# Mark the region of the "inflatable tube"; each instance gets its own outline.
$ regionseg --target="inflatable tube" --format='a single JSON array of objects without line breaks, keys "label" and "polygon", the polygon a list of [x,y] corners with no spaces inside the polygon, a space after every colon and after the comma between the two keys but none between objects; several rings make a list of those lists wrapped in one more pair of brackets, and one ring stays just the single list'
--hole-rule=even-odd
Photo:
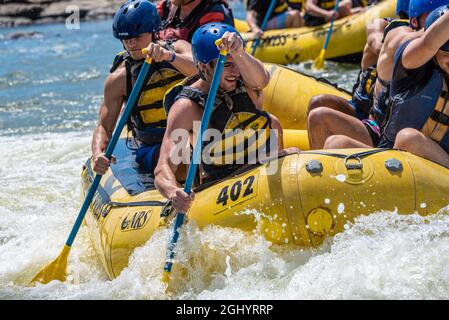
[{"label": "inflatable tube", "polygon": [[271,64],[264,64],[271,76],[270,83],[264,90],[264,109],[277,117],[280,121],[284,129],[291,129],[302,130],[306,129],[308,106],[311,98],[320,94],[331,94],[345,98],[350,100],[351,96],[350,93],[344,90],[322,78],[316,78],[306,75],[283,66]]},{"label": "inflatable tube", "polygon": [[[329,28],[329,24],[316,27],[304,27],[291,29],[271,30],[265,32],[264,36],[254,56],[265,62],[281,64],[296,64],[304,61],[313,60],[317,57],[323,47],[327,32]],[[337,20],[334,25],[333,32],[325,57],[327,59],[342,61],[354,62],[354,56],[361,56],[366,42],[366,26],[376,19],[395,16],[395,12],[396,0],[385,0],[377,5],[370,7],[364,12]],[[242,35],[246,41],[246,47],[248,52],[250,52],[254,38],[253,33],[246,33]],[[239,26],[240,30],[245,30],[244,22],[239,22]]]},{"label": "inflatable tube", "polygon": [[[304,247],[319,246],[326,238],[344,230],[344,225],[359,215],[368,214],[380,210],[397,211],[404,214],[417,212],[423,215],[434,213],[449,203],[449,169],[405,152],[379,149],[354,149],[301,152],[272,160],[264,164],[248,167],[223,180],[197,188],[194,202],[188,213],[188,219],[194,220],[200,228],[211,224],[226,227],[236,228],[249,232],[256,232],[276,245],[292,245]],[[85,219],[89,234],[110,278],[116,278],[127,265],[129,257],[136,247],[144,245],[158,228],[167,226],[173,217],[165,207],[166,200],[153,188],[147,176],[139,172],[134,161],[133,152],[122,137],[114,153],[118,160],[104,176]],[[82,185],[84,193],[89,189],[93,176],[90,160],[82,171]]]}]

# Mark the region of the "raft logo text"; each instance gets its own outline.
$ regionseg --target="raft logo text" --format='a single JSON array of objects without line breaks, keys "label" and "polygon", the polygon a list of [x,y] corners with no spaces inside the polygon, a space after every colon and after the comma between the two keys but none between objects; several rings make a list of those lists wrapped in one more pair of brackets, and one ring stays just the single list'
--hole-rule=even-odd
[{"label": "raft logo text", "polygon": [[273,305],[257,305],[233,304],[227,305],[221,304],[219,308],[216,308],[208,306],[196,306],[192,307],[185,304],[176,308],[176,315],[201,315],[205,318],[212,314],[227,315],[269,315],[273,309]]}]

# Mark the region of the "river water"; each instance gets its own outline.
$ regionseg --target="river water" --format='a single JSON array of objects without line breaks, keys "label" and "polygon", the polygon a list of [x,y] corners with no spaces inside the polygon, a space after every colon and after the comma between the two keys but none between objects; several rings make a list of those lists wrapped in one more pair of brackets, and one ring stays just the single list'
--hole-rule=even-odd
[{"label": "river water", "polygon": [[[362,217],[347,226],[346,231],[329,240],[321,248],[310,250],[277,248],[257,235],[248,235],[238,230],[210,227],[199,231],[190,221],[180,235],[186,241],[180,241],[178,258],[188,270],[189,278],[177,280],[170,295],[164,292],[160,279],[168,235],[167,229],[158,231],[146,245],[137,249],[131,258],[129,266],[117,279],[110,282],[83,227],[78,234],[69,259],[69,280],[65,283],[55,282],[35,287],[26,286],[32,276],[59,253],[72,227],[80,206],[80,173],[82,165],[90,154],[90,141],[102,96],[102,86],[115,53],[121,50],[120,44],[111,35],[111,21],[82,23],[80,30],[67,30],[64,25],[35,26],[17,29],[0,29],[0,55],[3,61],[0,74],[0,299],[375,299],[449,299],[449,217],[442,213],[426,218],[413,214],[404,216],[391,212],[379,212]],[[320,74],[347,89],[351,88],[357,74],[357,66],[331,64]],[[5,40],[8,34],[19,30],[40,32],[43,36],[33,39]],[[307,64],[293,67],[306,72],[312,72]]]}]

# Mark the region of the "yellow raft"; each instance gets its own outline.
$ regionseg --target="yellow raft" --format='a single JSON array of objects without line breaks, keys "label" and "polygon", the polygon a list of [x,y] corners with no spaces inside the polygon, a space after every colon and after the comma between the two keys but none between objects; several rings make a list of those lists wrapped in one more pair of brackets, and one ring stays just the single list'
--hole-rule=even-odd
[{"label": "yellow raft", "polygon": [[[329,28],[329,24],[316,27],[304,27],[292,29],[269,30],[264,33],[264,39],[261,41],[255,54],[256,57],[265,62],[284,64],[296,64],[303,61],[314,60],[319,54],[323,46]],[[337,20],[334,25],[333,32],[326,53],[325,58],[341,61],[353,61],[355,57],[360,57],[366,43],[366,26],[375,19],[395,16],[396,0],[385,0],[377,5],[370,7],[364,12]],[[251,50],[254,39],[253,33],[247,33],[242,35],[246,41],[248,53]],[[250,28],[243,21],[239,21],[236,26],[239,31],[246,31]]]},{"label": "yellow raft", "polygon": [[311,98],[320,94],[331,94],[345,98],[350,99],[350,93],[332,84],[321,78],[320,79],[309,76],[283,66],[272,64],[265,64],[266,69],[270,72],[271,78],[269,85],[264,90],[264,109],[273,114],[278,118],[285,129],[306,130],[307,110]]},{"label": "yellow raft", "polygon": [[[449,170],[434,163],[404,152],[378,149],[366,150],[313,151],[289,155],[264,164],[248,167],[233,176],[210,185],[204,185],[195,190],[196,194],[195,201],[187,216],[201,227],[211,224],[239,229],[250,232],[256,231],[274,244],[286,244],[302,246],[317,246],[327,237],[342,231],[345,223],[352,220],[355,216],[381,210],[397,210],[401,213],[433,213],[449,203]],[[155,231],[169,222],[169,217],[164,216],[166,201],[154,187],[148,176],[141,173],[136,165],[132,142],[127,140],[125,129],[114,152],[118,160],[103,177],[86,216],[86,223],[92,240],[111,279],[117,277],[128,264],[129,257],[135,248],[146,243]],[[333,86],[283,67],[267,65],[272,77],[269,87],[265,90],[266,108],[278,116],[283,124],[305,129],[305,114],[308,102],[314,94],[326,92],[349,97],[347,93]],[[304,150],[308,149],[306,130],[285,130],[284,139],[287,146],[297,146]],[[85,194],[94,178],[89,160],[82,171],[82,188]]]},{"label": "yellow raft", "polygon": [[[256,232],[275,244],[284,244],[306,247],[320,245],[326,237],[342,231],[346,222],[351,221],[357,216],[380,210],[397,211],[404,214],[417,212],[423,215],[434,213],[449,203],[449,169],[405,152],[377,149],[311,151],[289,155],[258,166],[249,167],[224,180],[197,189],[194,203],[188,214],[188,219],[194,220],[200,228],[211,224],[239,229],[250,232]],[[156,190],[152,189],[147,177],[139,172],[134,161],[134,156],[122,138],[114,152],[118,160],[103,178],[86,218],[89,234],[110,278],[116,278],[127,265],[129,257],[136,247],[144,245],[158,228],[168,225],[171,217],[164,216],[165,199]],[[83,189],[86,194],[93,178],[91,163],[88,161],[82,174]]]}]

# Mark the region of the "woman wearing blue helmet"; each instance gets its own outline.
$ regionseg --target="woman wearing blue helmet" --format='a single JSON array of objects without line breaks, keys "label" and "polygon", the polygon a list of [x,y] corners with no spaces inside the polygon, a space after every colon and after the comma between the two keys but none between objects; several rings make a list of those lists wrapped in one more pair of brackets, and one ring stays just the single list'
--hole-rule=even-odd
[{"label": "woman wearing blue helmet", "polygon": [[[172,44],[158,42],[156,35],[160,28],[161,21],[154,5],[146,0],[135,0],[124,3],[115,14],[113,21],[113,36],[121,41],[126,51],[117,56],[110,73],[105,82],[104,93],[104,99],[100,108],[100,118],[93,135],[92,148],[94,171],[100,174],[105,174],[111,162],[104,156],[105,149],[115,127],[123,104],[131,92],[132,88],[146,57],[152,58],[153,62],[147,74],[145,81],[146,85],[142,89],[130,115],[131,128],[136,139],[137,149],[136,161],[141,165],[144,170],[151,173],[157,161],[158,150],[165,130],[166,118],[162,105],[163,96],[169,87],[181,81],[185,76],[189,76],[196,72],[193,62],[190,45],[184,41],[177,41]],[[145,55],[141,52],[145,47],[148,51]]]},{"label": "woman wearing blue helmet", "polygon": [[391,90],[391,94],[394,100],[391,107],[389,119],[384,131],[383,146],[390,146],[407,151],[449,167],[449,96],[448,91],[449,79],[449,23],[449,4],[436,9],[429,14],[425,23],[425,32],[421,37],[405,43],[395,52],[395,67]]},{"label": "woman wearing blue helmet", "polygon": [[[155,170],[155,185],[162,195],[171,200],[174,208],[186,212],[190,205],[191,199],[178,184],[175,176],[179,171],[180,160],[171,157],[190,142],[190,134],[196,138],[198,126],[193,124],[201,121],[220,48],[228,52],[228,56],[221,79],[217,96],[206,135],[203,147],[200,175],[202,182],[215,180],[230,175],[244,164],[257,163],[257,157],[266,150],[277,151],[278,145],[271,132],[271,128],[279,130],[279,141],[282,141],[279,121],[262,110],[263,95],[261,90],[268,85],[270,77],[268,72],[260,61],[245,52],[242,38],[232,26],[218,23],[212,23],[200,27],[195,33],[192,39],[192,49],[199,75],[184,82],[177,94],[168,114],[167,130],[162,143],[160,159]],[[218,48],[214,42],[222,38],[222,43]],[[180,134],[185,137],[179,141]]]}]

